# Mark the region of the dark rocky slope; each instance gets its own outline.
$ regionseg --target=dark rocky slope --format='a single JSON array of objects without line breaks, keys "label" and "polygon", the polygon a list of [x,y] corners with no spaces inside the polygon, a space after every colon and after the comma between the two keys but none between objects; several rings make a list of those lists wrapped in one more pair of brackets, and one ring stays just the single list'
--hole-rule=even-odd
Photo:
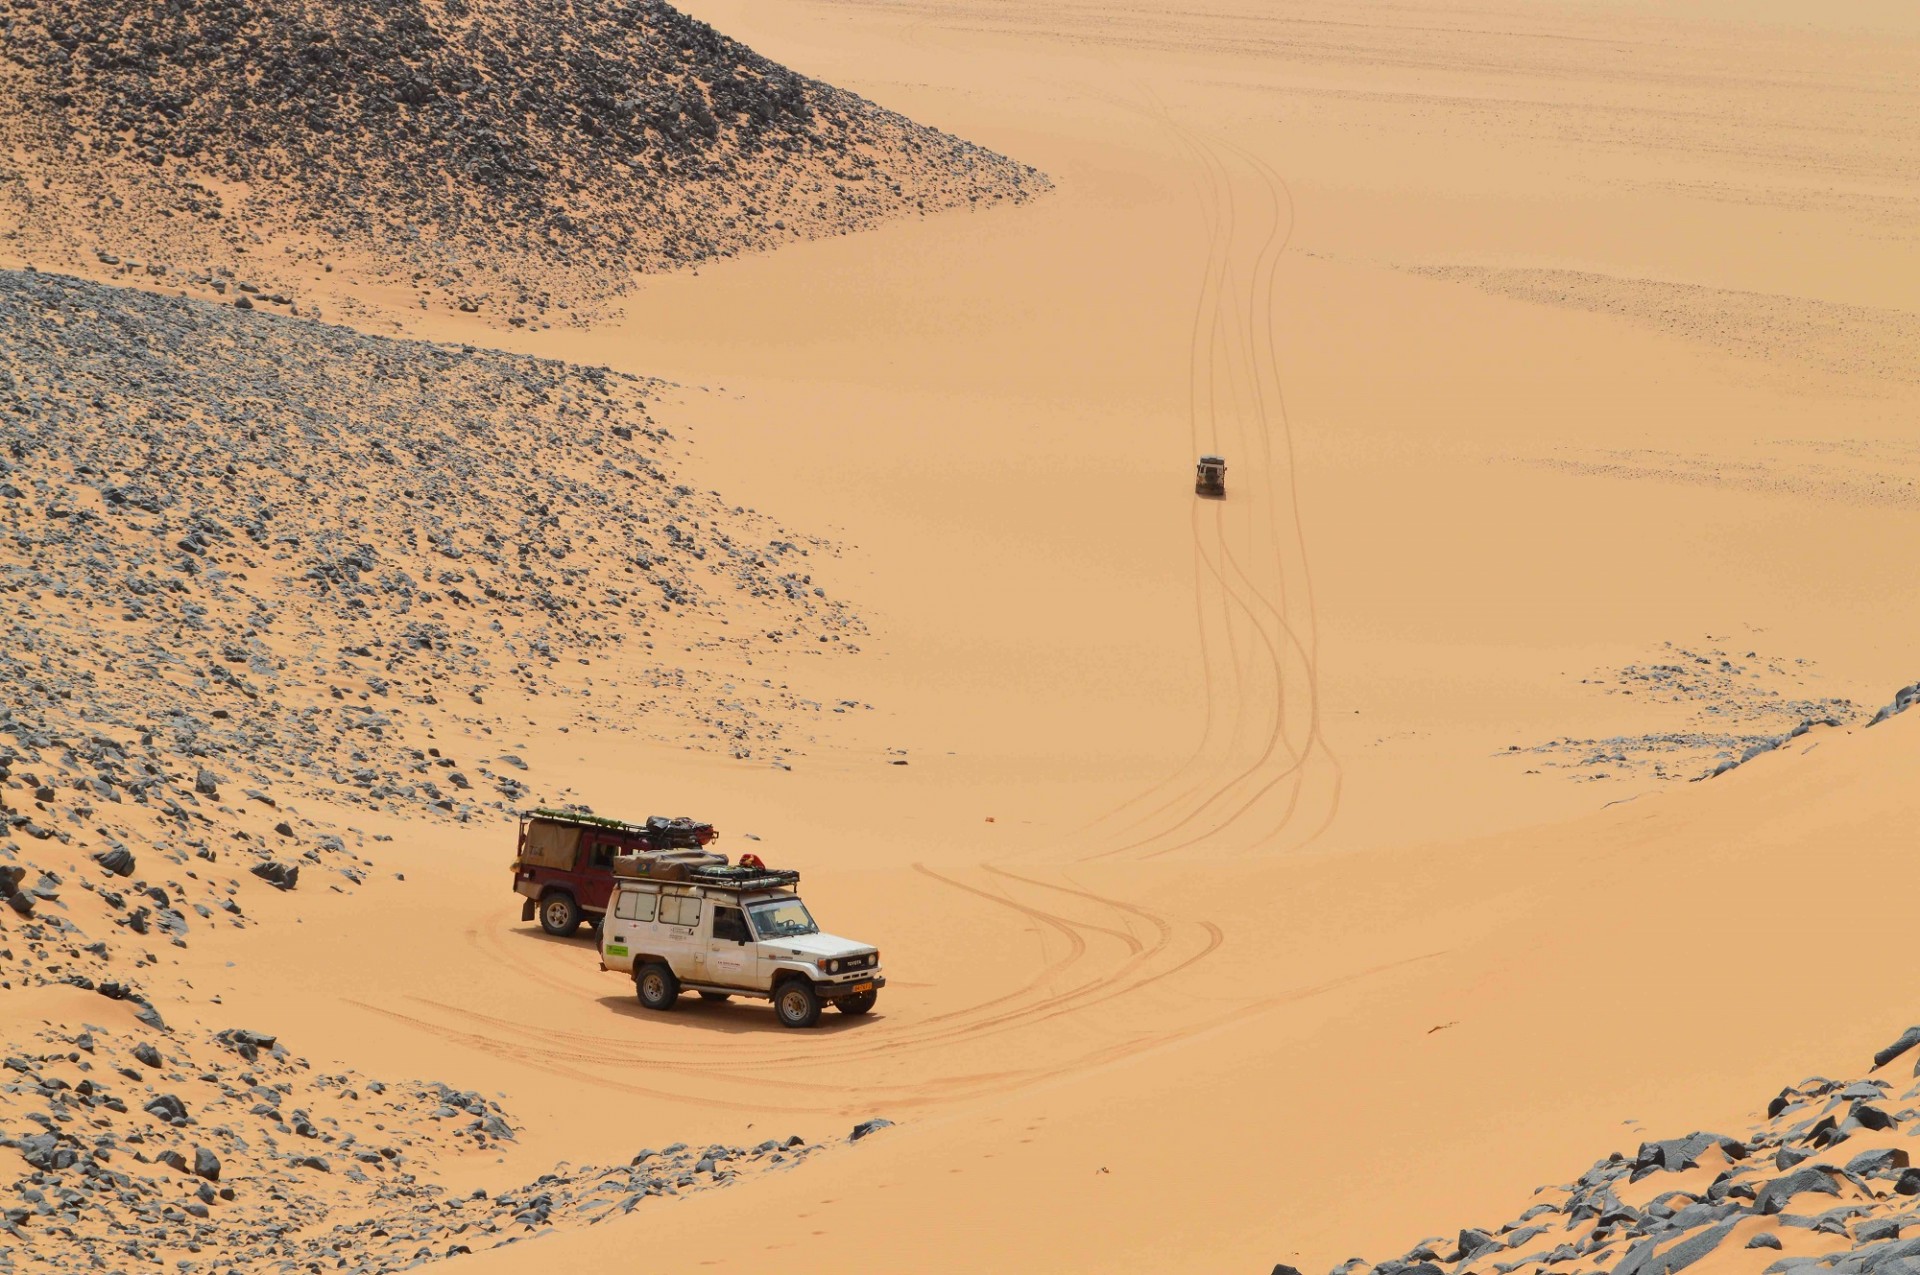
[{"label": "dark rocky slope", "polygon": [[8,1188],[0,1213],[0,1271],[328,1271],[380,1275],[661,1207],[670,1199],[797,1167],[823,1148],[792,1135],[748,1146],[672,1144],[611,1165],[561,1163],[529,1183],[496,1169],[489,1188],[452,1193],[433,1178],[453,1170],[469,1180],[487,1172],[471,1161],[514,1140],[521,1130],[493,1100],[440,1081],[381,1081],[350,1070],[318,1070],[270,1035],[243,1029],[168,1031],[71,1023],[11,1043],[0,1067],[0,1180]]},{"label": "dark rocky slope", "polygon": [[[1455,1236],[1427,1237],[1397,1258],[1374,1265],[1356,1257],[1334,1268],[1334,1275],[1670,1275],[1711,1258],[1715,1270],[1748,1270],[1773,1275],[1911,1275],[1920,1270],[1920,1169],[1912,1166],[1908,1145],[1920,1126],[1920,1067],[1901,1080],[1871,1074],[1907,1057],[1920,1041],[1919,1026],[1909,1028],[1873,1057],[1872,1073],[1850,1081],[1813,1077],[1788,1086],[1767,1102],[1760,1120],[1740,1137],[1704,1131],[1641,1144],[1631,1156],[1615,1151],[1570,1183],[1540,1186],[1528,1208],[1498,1227],[1465,1226]],[[1299,1275],[1292,1266],[1278,1265],[1273,1275]]]},{"label": "dark rocky slope", "polygon": [[249,275],[273,293],[311,292],[324,263],[370,253],[374,273],[421,295],[513,321],[619,293],[637,271],[653,271],[862,226],[903,213],[1027,197],[1047,185],[1033,170],[773,63],[658,0],[287,0],[264,6],[232,0],[14,0],[0,23],[0,163],[0,223],[14,253],[46,266],[137,258],[138,270],[182,287]]},{"label": "dark rocky slope", "polygon": [[364,838],[327,820],[369,808],[439,820],[498,819],[508,806],[564,799],[563,777],[529,770],[503,733],[536,702],[565,722],[778,764],[790,736],[827,710],[747,665],[777,651],[792,659],[848,650],[861,625],[811,575],[830,550],[680,480],[670,432],[652,413],[667,386],[597,369],[476,349],[364,336],[347,329],[48,276],[0,271],[0,827],[0,987],[64,981],[134,999],[160,992],[157,965],[201,927],[245,925],[248,899],[279,889],[354,889],[370,869]]}]

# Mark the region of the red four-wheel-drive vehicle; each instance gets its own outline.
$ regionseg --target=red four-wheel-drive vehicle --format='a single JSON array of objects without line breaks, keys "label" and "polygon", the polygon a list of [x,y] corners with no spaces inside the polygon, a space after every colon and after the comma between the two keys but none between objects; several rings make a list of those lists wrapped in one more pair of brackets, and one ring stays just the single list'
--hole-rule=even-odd
[{"label": "red four-wheel-drive vehicle", "polygon": [[677,850],[698,850],[719,836],[712,825],[685,818],[651,817],[639,823],[543,809],[521,814],[512,888],[524,898],[521,920],[538,918],[548,934],[572,935],[583,918],[597,926],[606,911],[614,885],[613,862],[614,856]]}]

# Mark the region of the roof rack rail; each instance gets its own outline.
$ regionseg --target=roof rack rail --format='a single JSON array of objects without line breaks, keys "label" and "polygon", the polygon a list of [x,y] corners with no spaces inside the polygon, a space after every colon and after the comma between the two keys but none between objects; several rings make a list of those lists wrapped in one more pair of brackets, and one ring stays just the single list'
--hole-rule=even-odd
[{"label": "roof rack rail", "polygon": [[797,870],[720,865],[688,868],[685,880],[690,884],[718,885],[741,890],[752,890],[784,888],[796,885],[801,877]]},{"label": "roof rack rail", "polygon": [[598,828],[643,836],[648,830],[646,825],[602,816],[544,808],[537,808],[520,814],[523,819],[535,818],[577,826]]}]

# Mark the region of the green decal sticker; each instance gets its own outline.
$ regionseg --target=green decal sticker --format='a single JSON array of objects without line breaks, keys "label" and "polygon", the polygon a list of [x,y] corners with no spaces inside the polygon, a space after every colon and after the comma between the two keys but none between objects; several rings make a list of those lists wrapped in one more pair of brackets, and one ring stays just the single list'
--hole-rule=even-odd
[{"label": "green decal sticker", "polygon": [[629,950],[626,945],[614,944],[607,947],[607,955],[615,957],[624,957],[629,954]]}]

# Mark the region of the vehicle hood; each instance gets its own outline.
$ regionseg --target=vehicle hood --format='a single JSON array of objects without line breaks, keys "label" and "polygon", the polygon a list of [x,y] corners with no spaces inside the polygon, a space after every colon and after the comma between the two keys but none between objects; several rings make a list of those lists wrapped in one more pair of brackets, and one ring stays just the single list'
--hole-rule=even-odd
[{"label": "vehicle hood", "polygon": [[761,947],[774,954],[796,952],[807,958],[842,958],[874,950],[873,945],[859,942],[823,932],[762,941]]}]

